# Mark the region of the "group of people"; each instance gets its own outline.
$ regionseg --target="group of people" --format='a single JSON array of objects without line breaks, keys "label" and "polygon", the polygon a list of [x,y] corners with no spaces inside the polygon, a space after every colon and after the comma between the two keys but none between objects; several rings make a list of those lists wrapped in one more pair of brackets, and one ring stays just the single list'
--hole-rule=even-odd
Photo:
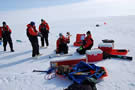
[{"label": "group of people", "polygon": [[[70,34],[68,31],[67,34],[68,37],[64,37],[64,34],[63,36],[60,32],[59,37],[57,41],[57,45],[56,48],[57,46],[56,50],[56,54],[62,53],[67,54],[68,52],[68,45],[66,44],[70,43]],[[80,41],[81,45],[76,51],[80,54],[85,54],[86,50],[90,50],[92,47],[94,43],[92,36],[90,31],[87,31],[86,35],[87,35],[82,41],[81,43]]]},{"label": "group of people", "polygon": [[49,26],[47,22],[45,20],[41,19],[41,24],[39,26],[39,30],[40,31],[36,30],[35,22],[33,22],[33,21],[28,24],[27,27],[27,31],[26,29],[27,34],[27,38],[28,37],[30,42],[32,46],[32,50],[33,48],[32,53],[32,57],[40,56],[42,54],[39,53],[39,49],[38,38],[36,37],[40,36],[41,38],[41,47],[44,47],[44,40],[46,43],[46,47],[50,46],[49,45],[48,38],[49,30]]},{"label": "group of people", "polygon": [[[49,45],[48,36],[50,28],[47,22],[43,19],[41,19],[41,24],[39,26],[39,30],[36,29],[35,22],[31,21],[27,26],[27,29],[26,30],[27,36],[31,44],[32,48],[32,57],[40,56],[41,55],[39,51],[38,36],[42,37],[41,38],[41,47],[44,47],[46,42],[46,47],[50,46]],[[4,26],[0,27],[0,40],[3,40],[3,44],[4,50],[5,52],[6,50],[7,43],[9,43],[9,45],[12,53],[13,52],[14,52],[12,40],[11,36],[11,32],[12,32],[8,25],[7,25],[5,21],[2,23],[3,25]],[[59,37],[56,42],[56,54],[60,54],[61,53],[67,54],[68,52],[68,45],[66,45],[70,43],[70,32],[67,32],[65,37],[62,33],[59,33]],[[87,50],[90,50],[92,48],[93,44],[93,40],[91,34],[91,32],[89,31],[87,31],[87,35],[83,41],[82,39],[82,44],[77,50],[78,53],[81,54],[85,54],[86,49]]]}]

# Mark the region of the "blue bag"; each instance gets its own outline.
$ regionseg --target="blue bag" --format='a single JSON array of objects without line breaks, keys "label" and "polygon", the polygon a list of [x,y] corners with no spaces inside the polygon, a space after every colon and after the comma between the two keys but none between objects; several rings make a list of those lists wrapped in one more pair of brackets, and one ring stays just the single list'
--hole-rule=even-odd
[{"label": "blue bag", "polygon": [[[98,79],[104,75],[105,71],[103,71],[105,70],[101,71],[102,68],[95,65],[93,64],[89,64],[91,65],[84,63],[86,62],[81,61],[80,63],[76,64],[73,68],[73,72],[69,73],[68,75],[70,79],[79,84],[81,84],[86,78],[86,77]],[[95,73],[91,73],[90,70],[93,70],[94,72]]]}]

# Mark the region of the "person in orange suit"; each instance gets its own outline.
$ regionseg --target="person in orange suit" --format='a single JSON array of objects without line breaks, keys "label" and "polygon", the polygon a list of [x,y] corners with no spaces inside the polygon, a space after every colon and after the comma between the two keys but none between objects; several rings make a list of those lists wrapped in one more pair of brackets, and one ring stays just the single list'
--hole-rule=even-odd
[{"label": "person in orange suit", "polygon": [[86,35],[87,33],[87,36],[85,38],[82,43],[83,43],[82,46],[80,46],[77,50],[78,53],[81,54],[85,54],[86,50],[90,50],[92,48],[94,41],[93,39],[90,31],[87,31]]},{"label": "person in orange suit", "polygon": [[14,52],[12,40],[11,35],[12,32],[8,25],[7,25],[5,21],[1,24],[3,24],[3,27],[1,27],[2,34],[3,42],[4,51],[6,51],[7,42],[8,44],[9,42],[9,45],[12,53],[13,52]]},{"label": "person in orange suit", "polygon": [[59,35],[59,38],[57,39],[56,46],[56,54],[58,54],[62,53],[67,54],[68,52],[68,47],[67,43],[69,42],[67,38],[64,37],[64,34],[63,36],[61,32]]},{"label": "person in orange suit", "polygon": [[33,48],[32,53],[32,57],[35,57],[41,55],[39,52],[39,48],[38,39],[37,37],[41,35],[39,33],[36,29],[35,22],[31,21],[33,22],[29,22],[31,23],[27,25],[27,35],[32,46],[32,50]]},{"label": "person in orange suit", "polygon": [[50,46],[49,45],[48,36],[49,32],[49,28],[50,29],[48,24],[45,20],[41,19],[41,24],[39,26],[39,33],[40,31],[43,37],[41,37],[41,47],[44,47],[44,40],[46,44],[46,47]]}]

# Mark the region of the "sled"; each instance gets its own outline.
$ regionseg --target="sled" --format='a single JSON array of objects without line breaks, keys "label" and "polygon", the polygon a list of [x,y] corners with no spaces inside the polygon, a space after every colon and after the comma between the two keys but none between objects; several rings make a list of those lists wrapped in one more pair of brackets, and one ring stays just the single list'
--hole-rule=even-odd
[{"label": "sled", "polygon": [[61,65],[71,65],[71,66],[76,64],[80,62],[81,61],[82,61],[86,62],[86,58],[81,58],[83,59],[73,59],[65,60],[61,60],[51,61],[50,64],[51,67],[57,67]]}]

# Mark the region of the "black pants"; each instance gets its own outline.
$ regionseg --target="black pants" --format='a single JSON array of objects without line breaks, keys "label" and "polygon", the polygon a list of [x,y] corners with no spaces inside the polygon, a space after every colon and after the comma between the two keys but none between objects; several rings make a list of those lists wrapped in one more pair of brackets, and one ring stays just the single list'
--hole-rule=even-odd
[{"label": "black pants", "polygon": [[94,44],[91,45],[87,48],[83,48],[81,51],[79,47],[76,51],[80,54],[85,54],[86,50],[91,50],[91,49],[93,45]]},{"label": "black pants", "polygon": [[46,46],[49,46],[48,37],[48,33],[44,34],[43,35],[42,33],[43,37],[41,37],[41,46],[44,46],[44,40],[46,44]]},{"label": "black pants", "polygon": [[4,51],[6,51],[6,48],[8,42],[9,44],[11,51],[13,51],[13,45],[11,36],[7,36],[9,37],[3,37],[3,43]]},{"label": "black pants", "polygon": [[56,51],[56,54],[58,54],[62,53],[67,54],[68,52],[68,48],[67,44],[60,44],[59,47],[58,51]]},{"label": "black pants", "polygon": [[39,54],[39,49],[38,38],[36,37],[33,38],[29,37],[30,43],[31,41],[32,49],[32,57],[34,57],[34,56]]}]

